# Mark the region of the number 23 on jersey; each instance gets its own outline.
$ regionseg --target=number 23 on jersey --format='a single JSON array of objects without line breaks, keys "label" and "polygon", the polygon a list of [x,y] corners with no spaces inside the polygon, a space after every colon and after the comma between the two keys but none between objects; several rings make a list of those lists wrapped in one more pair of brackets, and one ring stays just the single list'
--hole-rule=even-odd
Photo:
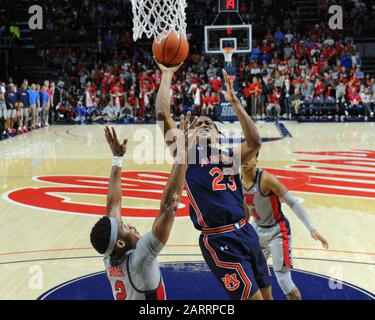
[{"label": "number 23 on jersey", "polygon": [[215,191],[225,191],[228,189],[232,191],[236,191],[237,190],[237,186],[233,175],[229,177],[230,183],[227,183],[223,182],[224,178],[224,174],[222,170],[218,168],[213,168],[210,172],[210,176],[214,177],[212,184],[212,189]]}]

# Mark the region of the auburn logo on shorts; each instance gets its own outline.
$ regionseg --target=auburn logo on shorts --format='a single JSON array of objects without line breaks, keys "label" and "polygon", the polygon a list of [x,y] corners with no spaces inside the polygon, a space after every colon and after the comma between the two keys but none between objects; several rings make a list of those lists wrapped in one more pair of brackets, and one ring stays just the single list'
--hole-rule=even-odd
[{"label": "auburn logo on shorts", "polygon": [[233,291],[237,290],[240,286],[241,282],[237,279],[237,274],[231,274],[233,275],[226,274],[224,278],[222,278],[222,280],[224,283],[227,290],[232,292]]}]

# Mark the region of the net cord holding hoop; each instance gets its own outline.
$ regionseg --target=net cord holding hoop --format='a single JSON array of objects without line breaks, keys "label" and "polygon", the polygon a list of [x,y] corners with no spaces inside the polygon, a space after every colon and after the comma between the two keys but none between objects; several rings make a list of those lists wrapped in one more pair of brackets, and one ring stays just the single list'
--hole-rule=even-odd
[{"label": "net cord holding hoop", "polygon": [[141,39],[144,33],[149,38],[154,37],[158,42],[169,36],[172,31],[176,31],[177,35],[184,34],[186,37],[186,15],[185,10],[187,6],[186,0],[131,0],[133,15],[133,37],[134,41]]}]

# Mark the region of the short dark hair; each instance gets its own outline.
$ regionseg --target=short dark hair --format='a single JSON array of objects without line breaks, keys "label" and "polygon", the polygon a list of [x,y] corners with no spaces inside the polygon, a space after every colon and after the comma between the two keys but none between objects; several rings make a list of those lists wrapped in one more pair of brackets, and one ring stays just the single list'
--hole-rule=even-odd
[{"label": "short dark hair", "polygon": [[103,217],[96,223],[91,232],[90,236],[90,240],[92,245],[99,254],[104,254],[106,251],[108,247],[110,239],[111,233],[111,222],[109,218],[107,217]]}]

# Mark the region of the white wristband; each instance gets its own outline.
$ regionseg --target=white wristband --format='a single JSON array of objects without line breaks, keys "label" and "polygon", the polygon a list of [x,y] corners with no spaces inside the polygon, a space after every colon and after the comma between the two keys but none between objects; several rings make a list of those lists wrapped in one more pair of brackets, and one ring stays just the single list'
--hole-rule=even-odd
[{"label": "white wristband", "polygon": [[113,157],[112,167],[113,165],[113,167],[117,167],[122,168],[123,160],[125,158],[121,157],[115,157],[117,156]]}]

